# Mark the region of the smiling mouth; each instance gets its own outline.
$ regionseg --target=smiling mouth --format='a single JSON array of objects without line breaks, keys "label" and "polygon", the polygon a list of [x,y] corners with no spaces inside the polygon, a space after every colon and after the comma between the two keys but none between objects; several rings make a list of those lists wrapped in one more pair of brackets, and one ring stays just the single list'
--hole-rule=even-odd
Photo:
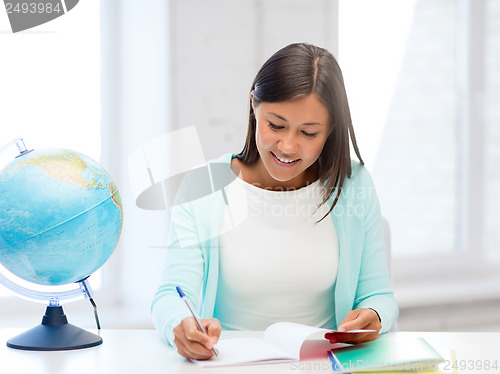
[{"label": "smiling mouth", "polygon": [[289,159],[283,158],[278,156],[272,152],[271,152],[275,158],[276,159],[281,163],[290,165],[295,163],[301,159]]}]

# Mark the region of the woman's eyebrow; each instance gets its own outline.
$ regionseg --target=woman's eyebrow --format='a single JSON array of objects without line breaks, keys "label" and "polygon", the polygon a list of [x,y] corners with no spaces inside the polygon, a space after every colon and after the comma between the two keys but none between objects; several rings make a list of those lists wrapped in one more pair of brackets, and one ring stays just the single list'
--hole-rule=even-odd
[{"label": "woman's eyebrow", "polygon": [[283,121],[288,122],[287,119],[275,113],[271,112],[269,112],[269,114],[273,115]]},{"label": "woman's eyebrow", "polygon": [[[268,113],[276,117],[285,122],[288,122],[287,119],[273,112],[270,112]],[[317,125],[322,125],[322,123],[314,122],[307,122],[302,124],[308,126]]]}]

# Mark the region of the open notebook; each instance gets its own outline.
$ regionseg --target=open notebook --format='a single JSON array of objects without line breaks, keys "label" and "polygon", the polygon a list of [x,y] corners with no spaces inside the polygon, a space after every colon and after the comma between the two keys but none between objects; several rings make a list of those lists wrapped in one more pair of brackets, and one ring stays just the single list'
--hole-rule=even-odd
[{"label": "open notebook", "polygon": [[300,352],[305,340],[317,333],[324,333],[328,332],[342,334],[353,334],[372,331],[374,330],[352,330],[348,332],[338,332],[331,330],[320,328],[289,322],[278,322],[268,327],[265,331],[262,339],[256,338],[243,338],[221,339],[215,346],[219,353],[218,357],[214,357],[209,360],[192,360],[201,367],[212,367],[229,366],[298,361],[300,358]]}]

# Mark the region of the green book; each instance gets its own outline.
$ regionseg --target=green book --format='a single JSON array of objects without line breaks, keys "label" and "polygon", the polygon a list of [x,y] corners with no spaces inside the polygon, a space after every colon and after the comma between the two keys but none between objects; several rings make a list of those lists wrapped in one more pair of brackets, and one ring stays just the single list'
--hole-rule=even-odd
[{"label": "green book", "polygon": [[371,342],[335,349],[329,350],[329,356],[332,366],[334,372],[343,373],[362,372],[385,371],[417,371],[438,370],[438,364],[444,361],[443,357],[430,345],[423,338],[417,337],[390,336],[383,337]]}]

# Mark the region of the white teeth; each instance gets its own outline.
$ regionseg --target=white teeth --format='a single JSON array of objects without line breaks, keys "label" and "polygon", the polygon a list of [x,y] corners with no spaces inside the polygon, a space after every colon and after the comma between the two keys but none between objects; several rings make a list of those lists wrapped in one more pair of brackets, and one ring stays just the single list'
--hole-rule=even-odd
[{"label": "white teeth", "polygon": [[280,161],[284,163],[291,163],[297,160],[290,160],[284,159],[276,155],[274,156]]}]

